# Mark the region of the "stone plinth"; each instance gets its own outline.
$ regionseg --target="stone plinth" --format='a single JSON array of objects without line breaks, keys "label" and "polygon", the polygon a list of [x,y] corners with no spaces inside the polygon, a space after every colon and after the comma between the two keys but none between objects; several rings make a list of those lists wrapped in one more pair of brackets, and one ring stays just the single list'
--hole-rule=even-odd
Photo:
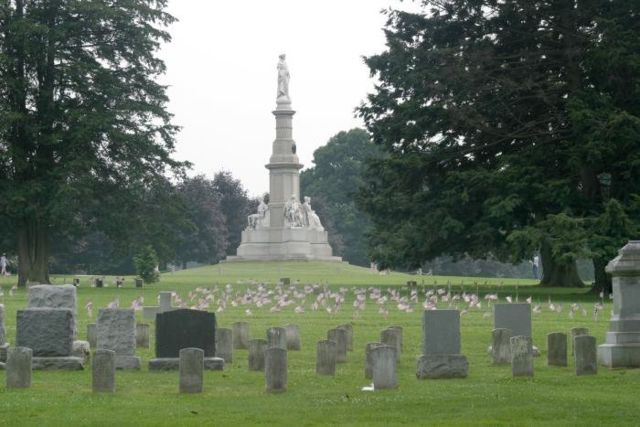
[{"label": "stone plinth", "polygon": [[17,346],[30,348],[33,352],[33,357],[65,357],[71,355],[73,344],[73,314],[70,309],[56,308],[31,308],[17,311],[17,335],[16,340]]},{"label": "stone plinth", "polygon": [[620,250],[619,255],[607,265],[606,271],[612,275],[613,295],[613,314],[610,320],[609,329],[605,338],[605,344],[598,346],[597,354],[599,362],[608,368],[640,367],[640,241],[631,241]]}]

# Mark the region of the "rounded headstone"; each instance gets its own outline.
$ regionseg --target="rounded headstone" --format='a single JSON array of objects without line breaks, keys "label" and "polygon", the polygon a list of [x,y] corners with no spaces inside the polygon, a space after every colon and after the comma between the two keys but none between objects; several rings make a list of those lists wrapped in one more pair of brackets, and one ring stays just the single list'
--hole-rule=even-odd
[{"label": "rounded headstone", "polygon": [[287,338],[286,329],[281,327],[272,327],[267,329],[266,333],[268,346],[269,348],[273,347],[280,348],[286,350],[287,348]]},{"label": "rounded headstone", "polygon": [[233,363],[233,349],[232,338],[233,334],[231,329],[227,328],[216,328],[216,356],[224,359],[225,363]]},{"label": "rounded headstone", "polygon": [[316,375],[325,375],[334,376],[336,369],[336,342],[329,340],[323,340],[317,342],[316,365]]},{"label": "rounded headstone", "polygon": [[287,345],[287,350],[300,351],[301,349],[301,338],[300,333],[299,326],[295,324],[289,324],[285,325]]},{"label": "rounded headstone", "polygon": [[510,339],[512,359],[511,363],[512,365],[512,374],[514,377],[525,376],[533,377],[533,353],[531,336],[515,336]]},{"label": "rounded headstone", "polygon": [[394,347],[387,345],[383,345],[375,347],[371,350],[372,364],[372,377],[374,386],[374,390],[387,389],[391,389],[397,387],[397,380],[396,367],[397,363],[396,358],[397,351]]},{"label": "rounded headstone", "polygon": [[99,349],[95,351],[92,362],[92,386],[93,392],[107,392],[111,393],[115,392],[115,361],[116,355],[115,351],[106,349]]},{"label": "rounded headstone", "polygon": [[31,387],[32,367],[32,351],[30,348],[22,347],[13,347],[8,349],[8,354],[5,368],[6,372],[6,385],[7,389],[23,388],[27,388]]},{"label": "rounded headstone", "polygon": [[270,347],[265,352],[265,369],[266,391],[269,393],[283,392],[287,390],[288,375],[287,374],[287,350],[277,347]]},{"label": "rounded headstone", "polygon": [[249,341],[249,324],[246,322],[236,322],[232,325],[233,337],[233,349],[248,349]]},{"label": "rounded headstone", "polygon": [[186,348],[179,351],[179,389],[180,393],[201,393],[203,390],[204,353],[203,349],[194,348]]},{"label": "rounded headstone", "polygon": [[251,371],[264,371],[265,361],[265,351],[268,347],[266,339],[251,339],[248,343],[248,369]]},{"label": "rounded headstone", "polygon": [[327,336],[328,340],[334,341],[336,344],[336,363],[343,363],[347,362],[347,330],[340,328],[336,328],[328,331]]}]

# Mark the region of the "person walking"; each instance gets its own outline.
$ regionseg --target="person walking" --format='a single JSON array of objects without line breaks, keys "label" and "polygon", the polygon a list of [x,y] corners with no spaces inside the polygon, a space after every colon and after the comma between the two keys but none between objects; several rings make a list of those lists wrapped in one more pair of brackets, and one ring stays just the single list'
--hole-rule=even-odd
[{"label": "person walking", "polygon": [[8,260],[5,253],[3,253],[1,257],[0,255],[0,274],[4,276],[7,275],[9,275],[8,268]]}]

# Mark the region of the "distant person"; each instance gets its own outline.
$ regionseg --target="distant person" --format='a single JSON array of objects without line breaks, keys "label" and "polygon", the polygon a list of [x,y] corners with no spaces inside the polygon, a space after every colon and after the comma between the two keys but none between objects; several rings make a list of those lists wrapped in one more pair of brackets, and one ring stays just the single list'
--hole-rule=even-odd
[{"label": "distant person", "polygon": [[539,275],[540,259],[538,255],[536,255],[533,257],[532,264],[532,269],[533,275],[535,279],[539,279]]},{"label": "distant person", "polygon": [[3,253],[1,257],[0,255],[0,274],[4,276],[9,274],[8,270],[7,272],[8,264],[8,260],[5,253]]}]

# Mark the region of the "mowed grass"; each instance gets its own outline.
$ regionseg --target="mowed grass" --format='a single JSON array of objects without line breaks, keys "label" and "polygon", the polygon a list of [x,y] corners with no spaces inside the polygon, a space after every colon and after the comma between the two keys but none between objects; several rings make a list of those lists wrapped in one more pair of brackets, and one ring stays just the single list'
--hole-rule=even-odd
[{"label": "mowed grass", "polygon": [[[393,273],[383,276],[345,264],[303,263],[248,263],[244,264],[226,264],[165,274],[160,283],[135,290],[129,277],[124,288],[91,289],[85,277],[78,291],[79,338],[85,338],[86,324],[95,321],[97,310],[117,298],[121,307],[128,307],[134,299],[143,296],[147,305],[155,304],[158,290],[175,290],[187,302],[189,291],[199,287],[218,287],[221,291],[230,283],[233,295],[240,295],[260,281],[269,282],[272,289],[279,278],[288,277],[303,284],[321,283],[336,292],[342,286],[350,289],[342,309],[335,314],[309,308],[316,295],[308,295],[303,314],[295,314],[293,304],[274,314],[266,307],[228,305],[217,317],[219,326],[230,327],[236,321],[248,321],[252,338],[263,338],[268,327],[296,323],[301,328],[303,351],[288,353],[288,392],[275,395],[265,394],[264,374],[247,371],[247,350],[235,350],[233,363],[227,365],[224,372],[205,372],[205,392],[197,395],[179,395],[177,372],[156,373],[147,371],[146,362],[153,357],[153,349],[137,349],[145,367],[139,372],[116,372],[117,391],[114,395],[92,394],[91,389],[91,369],[78,372],[34,371],[32,389],[7,391],[4,385],[4,372],[0,372],[0,425],[281,425],[285,426],[336,425],[637,425],[640,413],[637,398],[640,387],[640,370],[609,370],[601,368],[596,376],[576,377],[571,359],[567,368],[546,367],[546,333],[587,326],[600,344],[603,340],[612,306],[606,300],[604,312],[594,319],[593,310],[599,298],[580,289],[548,289],[532,287],[532,280],[437,277],[418,277],[418,284],[425,283],[414,313],[401,312],[388,302],[388,317],[379,314],[377,305],[369,300],[360,318],[354,318],[352,288],[376,287],[397,289],[406,295],[406,281],[417,277]],[[455,293],[498,293],[501,301],[508,295],[521,301],[530,296],[542,309],[542,313],[533,315],[534,342],[543,353],[535,362],[535,377],[531,379],[512,379],[509,366],[492,366],[487,352],[492,326],[491,308],[483,298],[482,309],[471,309],[461,317],[462,350],[469,360],[469,378],[453,380],[416,380],[415,375],[415,357],[421,353],[421,321],[424,290],[441,289]],[[404,327],[404,349],[398,369],[398,389],[364,393],[361,388],[370,382],[363,377],[365,343],[379,341],[380,330],[393,324]],[[326,338],[327,329],[352,321],[354,329],[354,351],[348,354],[348,363],[338,365],[336,377],[320,377],[315,374],[316,341]],[[15,279],[2,279],[8,338],[14,344],[16,311],[26,306],[26,292],[9,293]],[[84,306],[90,301],[94,304],[93,318],[89,318]],[[555,305],[562,304],[562,312],[551,312],[548,299]],[[572,319],[569,314],[572,303],[580,305]],[[465,303],[457,303],[458,308],[465,309]],[[60,277],[56,282],[71,281]]]}]

